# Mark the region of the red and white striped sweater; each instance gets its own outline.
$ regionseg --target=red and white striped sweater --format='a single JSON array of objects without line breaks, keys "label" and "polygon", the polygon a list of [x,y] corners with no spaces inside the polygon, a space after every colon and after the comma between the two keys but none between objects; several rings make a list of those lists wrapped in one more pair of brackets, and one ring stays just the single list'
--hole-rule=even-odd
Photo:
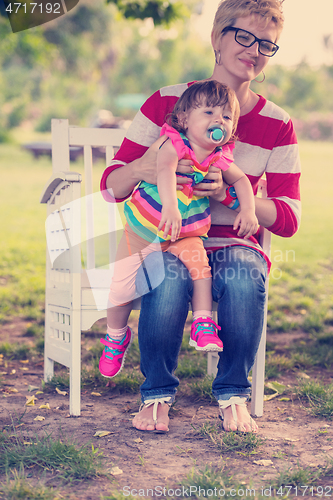
[{"label": "red and white striped sweater", "polygon": [[[259,95],[259,100],[253,110],[239,119],[237,134],[238,139],[234,151],[234,162],[242,169],[249,179],[256,194],[259,180],[266,173],[268,198],[274,201],[277,211],[276,221],[268,229],[275,234],[284,237],[290,237],[296,232],[299,226],[301,213],[299,180],[300,174],[300,165],[297,141],[293,125],[288,114],[273,103]],[[177,100],[191,83],[186,83],[162,88],[153,94],[143,105],[133,121],[120,148],[110,166],[104,171],[101,181],[101,189],[105,199],[111,202],[115,200],[106,189],[106,178],[114,170],[142,156],[149,147],[160,135],[161,128],[166,118],[171,112]],[[238,237],[232,226],[235,217],[235,213],[220,203],[210,199],[212,225],[205,243],[206,250],[212,250],[225,246],[244,244],[259,249],[256,237],[251,237],[248,241]]]}]

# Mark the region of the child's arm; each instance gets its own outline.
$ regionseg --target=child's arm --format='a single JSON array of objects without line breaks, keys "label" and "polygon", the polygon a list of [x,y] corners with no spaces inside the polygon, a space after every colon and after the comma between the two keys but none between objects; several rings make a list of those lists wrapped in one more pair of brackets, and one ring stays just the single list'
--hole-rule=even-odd
[{"label": "child's arm", "polygon": [[224,178],[228,184],[233,185],[236,191],[237,197],[239,199],[240,207],[240,211],[235,220],[233,228],[236,229],[239,227],[238,236],[244,236],[246,239],[257,232],[258,228],[258,220],[255,214],[255,202],[252,187],[250,182],[244,173],[233,163],[223,174]]},{"label": "child's arm", "polygon": [[163,237],[166,238],[171,227],[171,242],[176,241],[180,234],[182,223],[182,218],[178,207],[178,203],[176,191],[177,190],[176,171],[178,163],[178,156],[175,149],[170,140],[167,140],[162,146],[157,155],[157,185],[159,194],[162,204],[161,220],[157,230],[161,230],[165,223]]}]

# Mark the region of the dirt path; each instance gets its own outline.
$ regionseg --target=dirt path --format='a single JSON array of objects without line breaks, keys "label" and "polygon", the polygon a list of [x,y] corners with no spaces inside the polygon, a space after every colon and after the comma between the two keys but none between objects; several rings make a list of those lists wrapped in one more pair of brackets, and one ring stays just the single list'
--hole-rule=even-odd
[{"label": "dirt path", "polygon": [[[291,395],[290,401],[281,401],[277,397],[265,403],[264,416],[256,420],[260,428],[259,434],[265,441],[253,455],[219,450],[208,437],[200,434],[199,429],[206,422],[220,425],[216,402],[198,401],[180,394],[171,412],[170,432],[164,435],[137,431],[131,425],[131,421],[139,406],[139,395],[118,394],[114,388],[98,388],[100,395],[92,395],[93,388],[82,391],[81,417],[69,417],[69,395],[61,395],[54,390],[36,395],[35,406],[26,406],[27,398],[35,393],[29,386],[41,387],[43,365],[41,360],[25,363],[4,360],[0,368],[3,380],[0,410],[1,429],[13,422],[25,436],[45,431],[57,437],[72,439],[79,444],[91,442],[103,452],[108,473],[116,466],[123,472],[115,476],[110,473],[111,481],[104,477],[74,485],[66,485],[66,494],[82,500],[99,499],[101,495],[107,496],[113,490],[123,493],[145,491],[159,487],[175,487],[193,468],[202,469],[208,464],[227,469],[241,475],[247,482],[250,477],[258,489],[265,486],[287,467],[317,467],[325,464],[327,456],[333,458],[333,426],[330,422],[310,416],[299,400]],[[279,382],[292,386],[297,384],[297,372],[279,378]],[[103,437],[93,437],[97,431],[106,431],[110,433]],[[37,415],[45,417],[44,421],[34,421]],[[38,409],[46,402],[51,409]]]}]

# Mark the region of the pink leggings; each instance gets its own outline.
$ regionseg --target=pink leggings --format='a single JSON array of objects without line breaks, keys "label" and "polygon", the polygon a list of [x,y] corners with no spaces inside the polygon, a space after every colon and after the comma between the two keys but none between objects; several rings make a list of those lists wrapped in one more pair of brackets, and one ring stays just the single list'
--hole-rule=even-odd
[{"label": "pink leggings", "polygon": [[143,261],[150,253],[158,251],[167,251],[178,257],[188,269],[193,280],[206,279],[211,277],[211,271],[208,261],[207,255],[200,237],[191,237],[180,239],[175,242],[168,241],[159,243],[150,243],[139,236],[126,224],[124,232],[118,246],[113,278],[110,289],[109,298],[110,305],[123,305],[133,300],[137,297],[135,283],[137,272]]}]

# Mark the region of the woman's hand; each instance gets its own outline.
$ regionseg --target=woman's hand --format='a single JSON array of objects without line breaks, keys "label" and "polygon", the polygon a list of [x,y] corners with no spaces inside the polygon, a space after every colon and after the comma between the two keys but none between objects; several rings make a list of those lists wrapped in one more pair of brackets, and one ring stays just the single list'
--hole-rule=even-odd
[{"label": "woman's hand", "polygon": [[[193,169],[191,160],[181,159],[178,163],[176,174],[178,173],[181,174],[189,174],[193,173]],[[191,183],[191,179],[177,175],[177,190],[182,190],[185,184],[187,184]]]},{"label": "woman's hand", "polygon": [[227,186],[223,184],[222,170],[216,167],[212,166],[209,169],[208,173],[204,179],[213,181],[208,183],[206,182],[202,182],[196,185],[193,191],[194,195],[203,197],[208,196],[213,198],[218,201],[222,201],[225,197],[225,190]]},{"label": "woman's hand", "polygon": [[137,182],[144,181],[151,184],[157,185],[157,154],[161,145],[162,145],[165,140],[165,136],[161,136],[156,140],[136,163],[133,162],[133,174],[136,178]]},{"label": "woman's hand", "polygon": [[[137,179],[137,182],[144,181],[151,184],[157,185],[157,155],[161,145],[167,140],[165,135],[156,140],[136,163],[135,165],[133,164],[134,174]],[[184,174],[193,173],[192,161],[183,159],[178,162],[177,173]],[[177,176],[177,190],[183,189],[184,184],[191,182],[188,178],[179,176]]]}]

